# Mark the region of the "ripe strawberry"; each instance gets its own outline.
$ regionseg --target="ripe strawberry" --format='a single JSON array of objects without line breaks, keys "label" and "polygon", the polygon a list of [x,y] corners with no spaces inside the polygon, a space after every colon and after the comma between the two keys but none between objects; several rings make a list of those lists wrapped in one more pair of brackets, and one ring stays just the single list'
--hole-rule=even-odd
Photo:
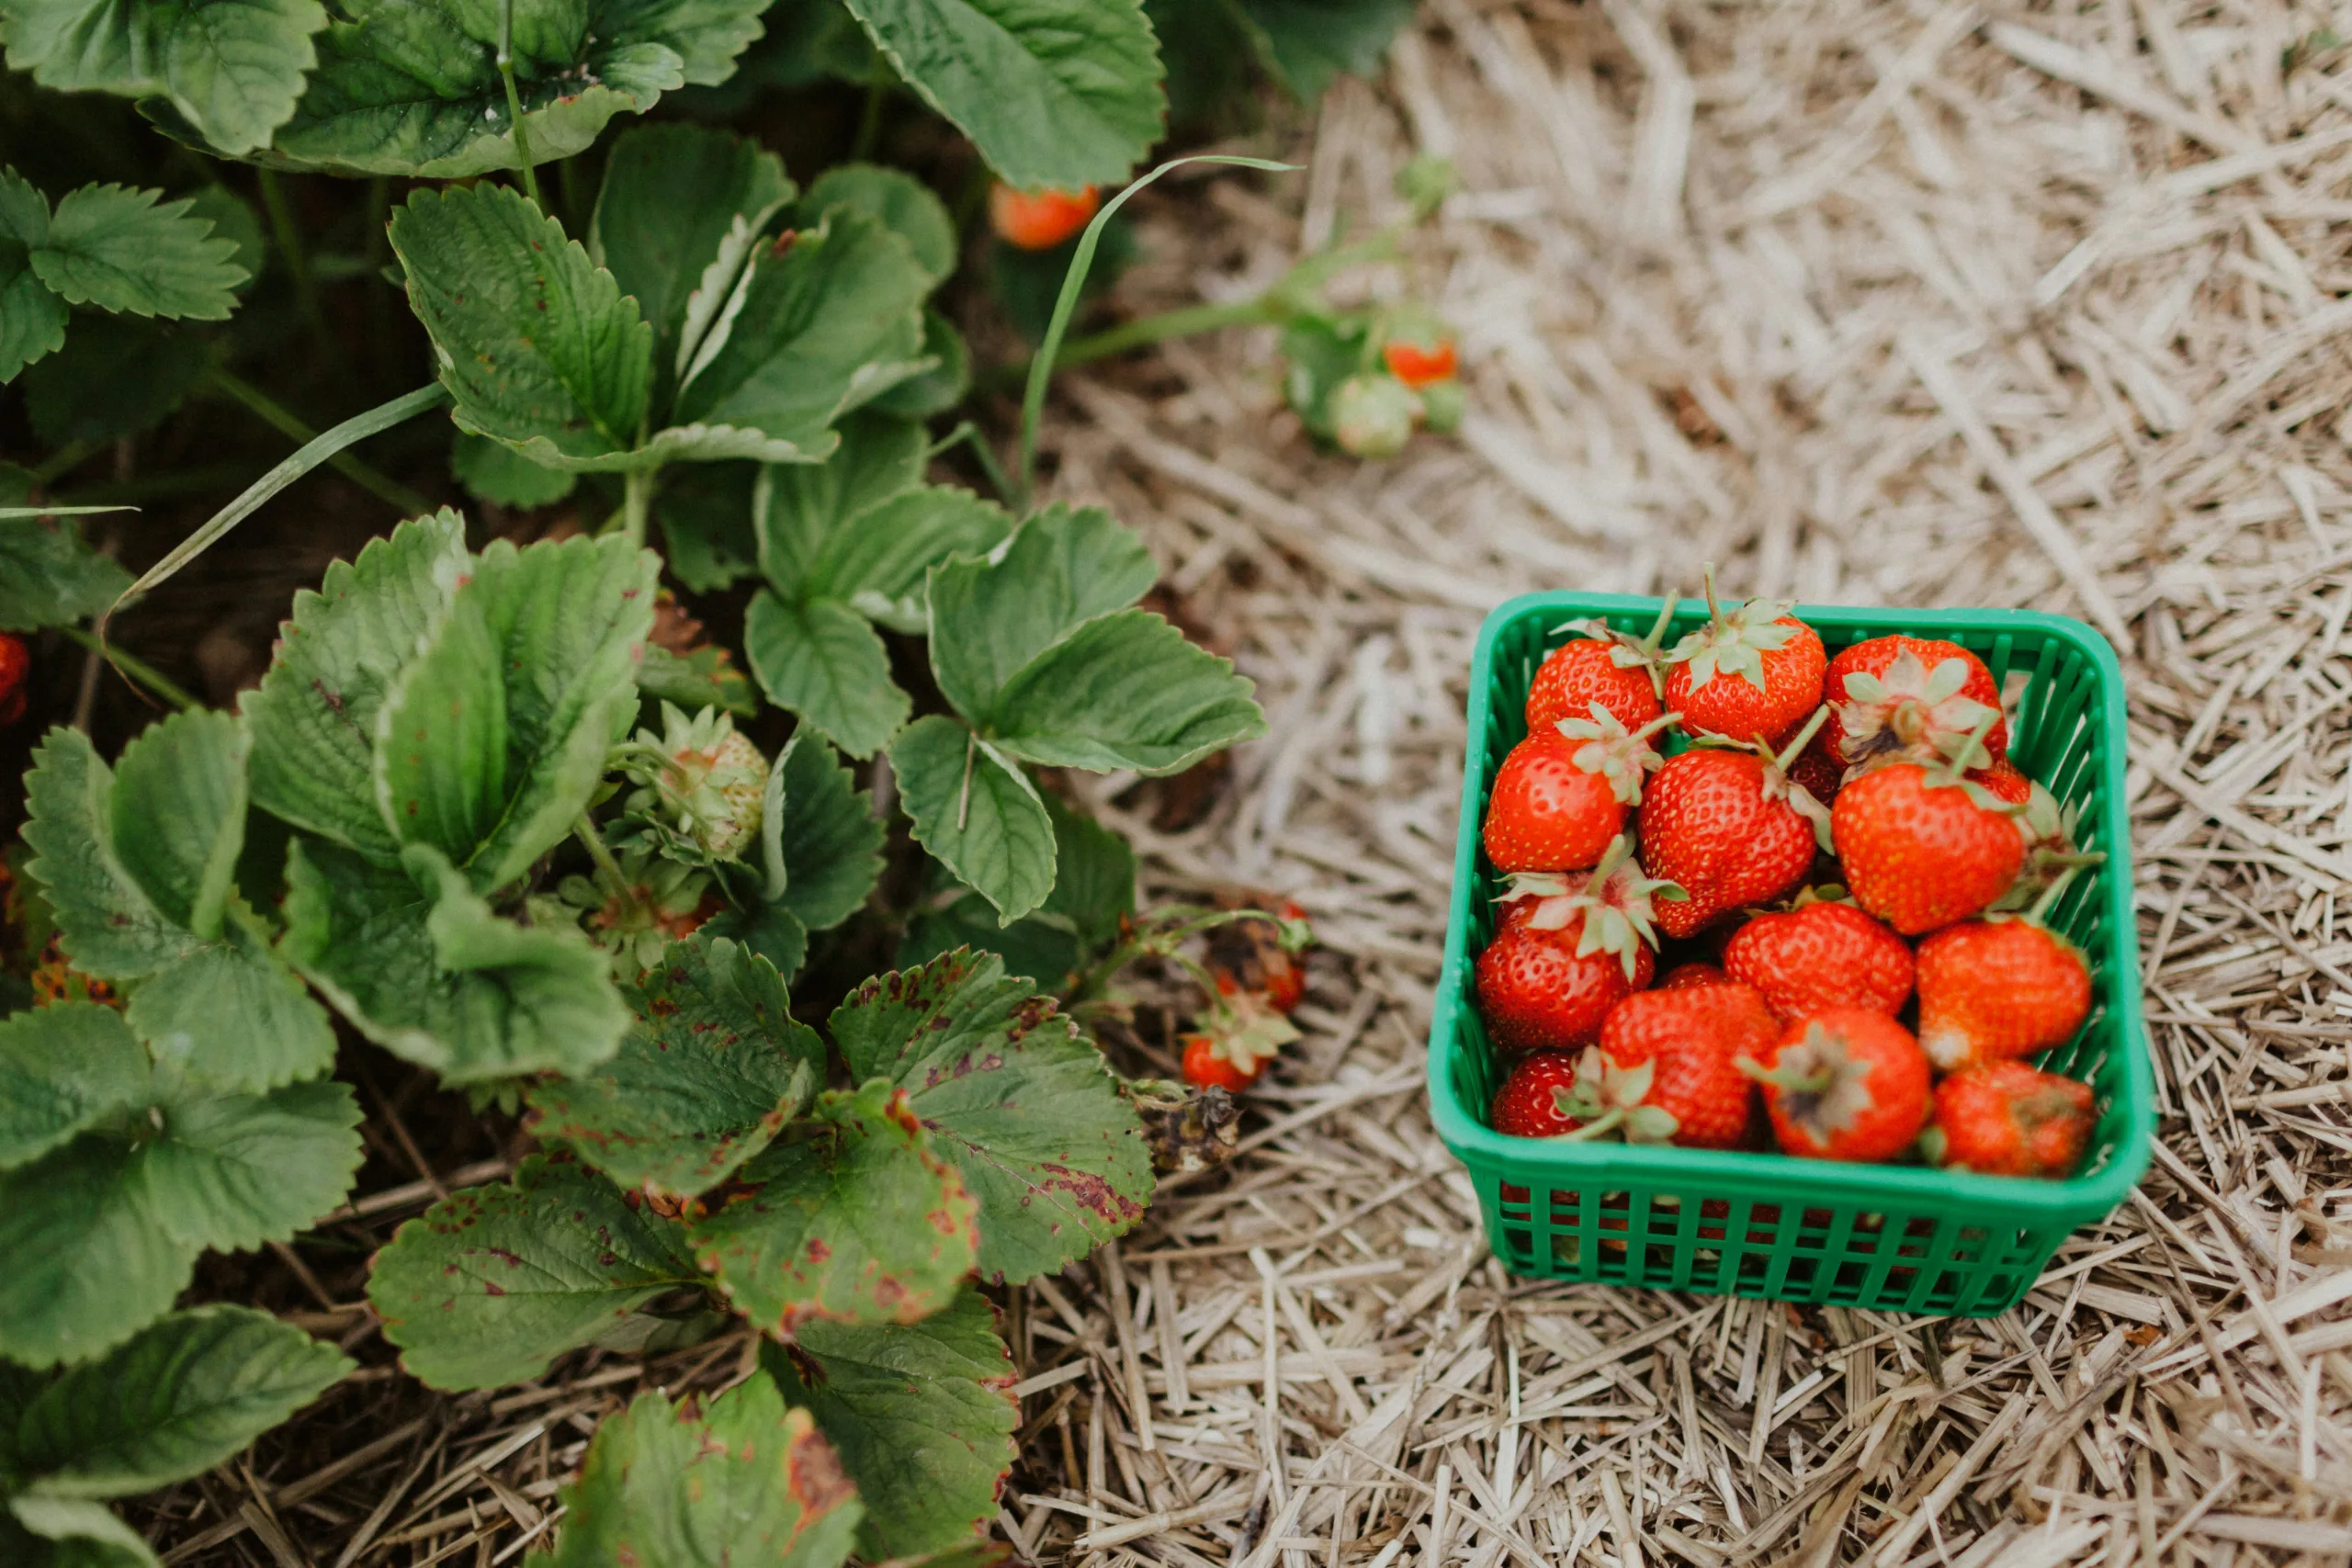
[{"label": "ripe strawberry", "polygon": [[1757,988],[1774,1015],[1785,1022],[1837,1007],[1857,1007],[1894,1015],[1911,993],[1915,964],[1909,947],[1887,927],[1850,903],[1825,900],[1806,902],[1789,911],[1761,914],[1739,928],[1724,949],[1724,966],[1729,976]]},{"label": "ripe strawberry", "polygon": [[1206,966],[1221,995],[1229,997],[1254,991],[1277,1011],[1288,1014],[1302,1001],[1306,981],[1305,949],[1313,940],[1303,911],[1295,902],[1284,901],[1278,909],[1279,920],[1254,917],[1237,919],[1213,929],[1207,938]]},{"label": "ripe strawberry", "polygon": [[1481,836],[1489,862],[1501,873],[1572,871],[1594,865],[1623,830],[1627,808],[1641,802],[1643,774],[1660,766],[1647,737],[1668,721],[1666,715],[1630,733],[1606,708],[1594,705],[1591,718],[1565,718],[1555,725],[1532,730],[1507,756],[1495,780]]},{"label": "ripe strawberry", "polygon": [[1782,897],[1803,881],[1818,848],[1826,849],[1829,812],[1787,776],[1784,767],[1812,737],[1808,725],[1779,757],[1755,750],[1697,746],[1668,761],[1649,785],[1640,809],[1639,831],[1646,863],[1654,873],[1677,884],[1687,895],[1686,900],[1659,907],[1657,921],[1670,935],[1687,938],[1729,910]]},{"label": "ripe strawberry", "polygon": [[30,669],[29,653],[24,642],[15,635],[0,633],[0,728],[12,725],[22,716],[28,705],[27,679]]},{"label": "ripe strawberry", "polygon": [[2091,999],[2090,972],[2083,955],[2069,942],[2031,918],[1998,917],[1960,922],[1937,931],[1919,944],[1917,958],[1920,1043],[1938,1070],[1951,1072],[1968,1066],[2029,1055],[2066,1043],[2087,1017]]},{"label": "ripe strawberry", "polygon": [[1237,1092],[1254,1083],[1283,1045],[1300,1037],[1296,1027],[1255,994],[1248,992],[1216,998],[1198,1031],[1184,1037],[1182,1066],[1186,1080],[1201,1087],[1220,1087]]},{"label": "ripe strawberry", "polygon": [[1997,686],[1984,661],[1959,644],[1897,635],[1870,638],[1840,651],[1828,664],[1824,686],[1833,714],[1823,738],[1832,754],[1849,765],[1894,755],[1931,762],[1961,756],[1980,723],[1989,716],[1993,724],[1977,742],[1989,761],[2006,756],[2007,731]]},{"label": "ripe strawberry", "polygon": [[1980,912],[2010,889],[2025,862],[2025,841],[2015,819],[1996,797],[1954,777],[1949,766],[1932,770],[1914,761],[1899,761],[1866,772],[1841,788],[1832,809],[1832,842],[1857,903],[1905,935],[1917,935]]},{"label": "ripe strawberry", "polygon": [[1602,1027],[1599,1047],[1579,1062],[1578,1086],[1563,1108],[1581,1123],[1579,1136],[1594,1136],[1622,1125],[1628,1142],[1669,1142],[1690,1147],[1731,1148],[1740,1145],[1748,1123],[1755,1092],[1735,1061],[1770,1045],[1776,1028],[1758,994],[1745,986],[1727,984],[1630,995],[1612,1009]]},{"label": "ripe strawberry", "polygon": [[1711,623],[1686,635],[1670,653],[1665,703],[1680,713],[1684,728],[1695,734],[1719,736],[1739,742],[1764,740],[1777,745],[1798,728],[1821,705],[1827,656],[1818,634],[1793,616],[1788,602],[1752,600],[1727,613],[1716,602],[1711,566],[1705,579]]},{"label": "ripe strawberry", "polygon": [[1263,1071],[1261,1063],[1246,1071],[1217,1053],[1216,1043],[1208,1034],[1195,1033],[1182,1036],[1182,1072],[1186,1081],[1199,1088],[1222,1088],[1229,1092],[1239,1093],[1252,1086]]},{"label": "ripe strawberry", "polygon": [[2030,804],[2034,784],[2005,756],[1999,756],[1988,766],[1973,769],[1965,775],[1968,781],[1978,784],[2005,804],[2022,806]]},{"label": "ripe strawberry", "polygon": [[1074,236],[1091,218],[1099,206],[1097,188],[1091,185],[1074,192],[1053,189],[1021,191],[999,182],[990,185],[989,213],[992,227],[999,237],[1019,250],[1040,251],[1052,249]]},{"label": "ripe strawberry", "polygon": [[1458,367],[1455,344],[1450,337],[1439,336],[1430,343],[1418,343],[1394,338],[1383,346],[1383,361],[1392,376],[1406,386],[1418,391],[1432,384],[1455,378]]},{"label": "ripe strawberry", "polygon": [[1795,1156],[1861,1162],[1892,1159],[1910,1145],[1927,1117],[1929,1090],[1928,1065],[1915,1038],[1894,1019],[1865,1008],[1830,1009],[1788,1025],[1766,1060],[1747,1062],[1743,1067],[1763,1086],[1765,1104],[1781,1151]]},{"label": "ripe strawberry", "polygon": [[1789,767],[1789,777],[1825,806],[1831,804],[1843,784],[1846,765],[1826,748],[1823,734],[1817,734]]},{"label": "ripe strawberry", "polygon": [[1587,718],[1595,702],[1607,709],[1629,730],[1652,724],[1662,713],[1659,644],[1675,604],[1669,597],[1647,637],[1637,639],[1597,618],[1577,628],[1586,634],[1550,653],[1537,671],[1525,705],[1526,724],[1531,732],[1564,718]]},{"label": "ripe strawberry", "polygon": [[1690,961],[1679,964],[1660,977],[1655,988],[1661,990],[1674,990],[1726,984],[1730,977],[1718,965],[1698,961]]},{"label": "ripe strawberry", "polygon": [[2063,1179],[2074,1173],[2096,1125],[2095,1096],[2089,1085],[2009,1060],[1968,1067],[1945,1078],[1935,1090],[1931,1123],[1919,1137],[1921,1152],[1929,1164],[1992,1175]]},{"label": "ripe strawberry", "polygon": [[[1509,1136],[1533,1138],[1556,1137],[1575,1131],[1577,1124],[1560,1108],[1561,1092],[1573,1089],[1577,1071],[1577,1054],[1563,1050],[1536,1051],[1520,1059],[1496,1094],[1490,1107],[1490,1122],[1496,1130]],[[1502,1195],[1506,1201],[1526,1201],[1526,1189],[1505,1186]]]},{"label": "ripe strawberry", "polygon": [[1480,1009],[1491,1041],[1506,1049],[1566,1048],[1590,1043],[1611,1005],[1649,983],[1655,966],[1651,901],[1664,887],[1645,876],[1630,855],[1630,840],[1620,837],[1590,874],[1565,876],[1525,874],[1514,878],[1503,927],[1478,959],[1475,973]]}]

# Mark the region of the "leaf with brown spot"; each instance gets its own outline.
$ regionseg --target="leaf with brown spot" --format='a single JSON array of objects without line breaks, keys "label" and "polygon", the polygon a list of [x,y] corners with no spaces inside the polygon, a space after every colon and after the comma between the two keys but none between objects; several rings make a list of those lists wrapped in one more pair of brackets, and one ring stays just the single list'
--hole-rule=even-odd
[{"label": "leaf with brown spot", "polygon": [[906,1091],[909,1104],[980,1204],[979,1269],[984,1278],[1017,1283],[1054,1270],[1133,1226],[1144,1212],[1154,1180],[1138,1116],[1117,1090],[1099,1052],[1023,980],[1007,977],[999,957],[959,948],[922,966],[867,980],[832,1016],[831,1029],[854,1077],[888,1076]]}]

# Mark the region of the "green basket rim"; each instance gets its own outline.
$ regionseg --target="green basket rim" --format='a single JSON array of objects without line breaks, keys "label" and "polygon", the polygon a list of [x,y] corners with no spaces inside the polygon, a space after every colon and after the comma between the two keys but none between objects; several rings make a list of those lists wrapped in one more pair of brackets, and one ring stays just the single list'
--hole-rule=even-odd
[{"label": "green basket rim", "polygon": [[[2028,628],[2063,639],[2092,660],[2100,698],[2093,718],[2106,739],[2097,826],[2109,857],[2098,872],[2113,940],[2099,999],[2116,1017],[2122,1053],[2123,1128],[2104,1167],[2090,1174],[2052,1181],[1884,1165],[1805,1160],[1777,1154],[1510,1138],[1493,1130],[1456,1094],[1452,1072],[1459,1014],[1467,1002],[1469,907],[1476,884],[1483,806],[1477,756],[1465,745],[1463,791],[1445,950],[1430,1028],[1427,1072],[1432,1121],[1447,1148],[1472,1171],[1505,1171],[1515,1183],[1589,1183],[1607,1178],[1628,1189],[1664,1192],[1679,1186],[1735,1187],[1769,1172],[1776,1190],[1758,1200],[1785,1201],[1792,1196],[1863,1206],[1968,1207],[1999,1218],[2078,1224],[2113,1211],[2135,1187],[2149,1163],[2154,1118],[2154,1086],[2142,1000],[2124,782],[2125,728],[2122,675],[2114,649],[2103,637],[2077,618],[2030,610],[1798,604],[1793,614],[1815,626],[1893,628],[1916,636],[1959,630],[1990,633]],[[1665,601],[1646,596],[1553,591],[1517,595],[1489,611],[1481,626],[1471,662],[1467,734],[1481,737],[1490,721],[1494,649],[1503,631],[1532,614],[1589,617],[1616,614],[1655,616]]]}]

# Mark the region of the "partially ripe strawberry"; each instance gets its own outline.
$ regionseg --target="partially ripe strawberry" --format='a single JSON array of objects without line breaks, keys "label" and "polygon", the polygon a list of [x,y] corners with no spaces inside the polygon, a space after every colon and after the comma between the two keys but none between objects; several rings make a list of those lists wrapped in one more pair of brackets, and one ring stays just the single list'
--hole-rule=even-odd
[{"label": "partially ripe strawberry", "polygon": [[1922,1154],[1930,1165],[1999,1176],[2064,1179],[2077,1168],[2096,1125],[2095,1096],[2088,1085],[2012,1060],[1969,1067],[1946,1077],[1935,1090],[1931,1122],[1918,1139]]},{"label": "partially ripe strawberry", "polygon": [[1939,1071],[2031,1055],[2066,1043],[2088,1016],[2091,999],[2090,971],[2080,952],[2064,938],[2030,919],[1998,918],[1963,921],[1939,930],[1920,942],[1917,954],[1920,1043]]},{"label": "partially ripe strawberry", "polygon": [[1313,940],[1303,911],[1295,903],[1284,901],[1277,911],[1279,920],[1254,917],[1233,920],[1212,929],[1206,940],[1205,964],[1221,995],[1229,997],[1254,991],[1277,1011],[1289,1014],[1303,1001],[1306,973],[1304,949]]},{"label": "partially ripe strawberry", "polygon": [[0,728],[14,724],[23,716],[28,705],[27,679],[30,667],[30,657],[25,643],[16,636],[0,632]]},{"label": "partially ripe strawberry", "polygon": [[[1969,755],[1972,764],[2006,756],[2007,730],[1996,683],[1980,658],[1954,642],[1897,635],[1871,638],[1840,651],[1827,666],[1824,689],[1833,715],[1823,737],[1832,753],[1851,765],[1896,755],[1933,763]],[[1969,750],[1971,737],[1988,716],[1992,725],[1975,742],[1983,756]]]},{"label": "partially ripe strawberry", "polygon": [[1724,964],[1728,976],[1758,989],[1775,1016],[1786,1022],[1836,1007],[1858,1007],[1892,1015],[1899,1011],[1913,988],[1914,962],[1910,948],[1889,928],[1852,904],[1817,900],[1787,911],[1760,914],[1742,926],[1724,946]]},{"label": "partially ripe strawberry", "polygon": [[1091,219],[1099,206],[1097,188],[1090,185],[1075,192],[1054,189],[1021,191],[997,181],[990,186],[989,199],[990,224],[998,236],[1015,248],[1030,251],[1050,250],[1071,238]]},{"label": "partially ripe strawberry", "polygon": [[1525,875],[1514,877],[1503,927],[1476,961],[1474,981],[1490,1040],[1505,1049],[1566,1048],[1590,1043],[1611,1005],[1648,984],[1655,968],[1651,897],[1661,889],[1630,856],[1630,840],[1616,840],[1593,872],[1580,876]]},{"label": "partially ripe strawberry", "polygon": [[1727,613],[1717,604],[1711,566],[1705,578],[1711,621],[1680,639],[1670,655],[1665,692],[1665,705],[1681,713],[1683,728],[1694,734],[1719,736],[1737,742],[1764,741],[1778,745],[1795,731],[1821,704],[1827,655],[1817,633],[1792,615],[1788,602],[1752,600]]},{"label": "partially ripe strawberry", "polygon": [[1664,716],[1630,733],[1608,710],[1594,704],[1590,718],[1568,719],[1530,732],[1508,755],[1495,778],[1481,839],[1490,863],[1501,873],[1569,871],[1593,866],[1623,830],[1627,808],[1641,801],[1643,774],[1660,764],[1647,736],[1668,721]]},{"label": "partially ripe strawberry", "polygon": [[1525,705],[1526,724],[1531,732],[1567,718],[1587,719],[1596,704],[1609,712],[1628,730],[1641,730],[1661,716],[1658,639],[1674,605],[1670,599],[1647,639],[1636,639],[1597,620],[1581,628],[1588,635],[1566,643],[1548,655],[1535,674]]},{"label": "partially ripe strawberry", "polygon": [[1856,902],[1905,935],[1917,935],[1985,910],[2009,889],[2024,864],[2026,843],[2014,818],[1990,795],[1916,762],[1901,761],[1875,769],[1846,784],[1832,807],[1832,842]]},{"label": "partially ripe strawberry", "polygon": [[1579,1065],[1579,1097],[1572,1097],[1566,1108],[1591,1137],[1621,1125],[1628,1142],[1669,1142],[1686,1147],[1731,1148],[1741,1145],[1748,1122],[1755,1092],[1736,1061],[1770,1046],[1776,1025],[1755,991],[1736,982],[1668,991],[1646,991],[1627,997],[1610,1011],[1596,1051]]},{"label": "partially ripe strawberry", "polygon": [[[1573,1132],[1577,1124],[1560,1109],[1561,1094],[1575,1086],[1577,1055],[1568,1051],[1537,1051],[1519,1060],[1492,1100],[1489,1119],[1495,1130],[1510,1136],[1531,1138],[1557,1137]],[[1504,1201],[1526,1201],[1526,1189],[1505,1187]]]},{"label": "partially ripe strawberry", "polygon": [[1665,973],[1658,980],[1656,988],[1662,990],[1673,990],[1725,984],[1730,978],[1723,969],[1713,964],[1698,961],[1688,961]]},{"label": "partially ripe strawberry", "polygon": [[1800,1157],[1863,1162],[1891,1160],[1912,1145],[1928,1115],[1929,1066],[1915,1038],[1901,1024],[1880,1011],[1848,1008],[1829,1010],[1789,1025],[1769,1055],[1747,1067],[1763,1087],[1765,1104],[1781,1151]]},{"label": "partially ripe strawberry", "polygon": [[[1697,746],[1666,761],[1645,790],[1638,820],[1645,861],[1650,871],[1681,887],[1686,899],[1658,906],[1657,924],[1674,937],[1688,937],[1733,909],[1781,897],[1802,883],[1818,849],[1826,848],[1827,811],[1787,777],[1781,760],[1753,750]],[[1801,732],[1788,754],[1801,750],[1809,735]]]},{"label": "partially ripe strawberry", "polygon": [[1441,336],[1427,344],[1393,339],[1383,346],[1383,360],[1391,375],[1407,387],[1418,390],[1432,384],[1453,379],[1457,375],[1457,355],[1455,343],[1449,337]]}]

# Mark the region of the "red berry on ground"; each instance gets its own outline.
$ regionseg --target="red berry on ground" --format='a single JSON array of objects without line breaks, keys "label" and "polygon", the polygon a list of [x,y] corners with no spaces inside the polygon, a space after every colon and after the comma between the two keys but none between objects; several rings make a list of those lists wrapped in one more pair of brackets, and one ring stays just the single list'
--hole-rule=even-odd
[{"label": "red berry on ground", "polygon": [[2064,938],[2028,918],[1967,920],[1935,931],[1920,943],[1917,953],[1920,1043],[1939,1071],[2031,1055],[2066,1043],[2088,1016],[2091,999],[2090,972],[2080,952]]},{"label": "red berry on ground", "polygon": [[1596,708],[1591,716],[1534,729],[1509,752],[1496,776],[1482,829],[1482,841],[1492,866],[1504,873],[1575,871],[1595,865],[1623,830],[1627,809],[1641,801],[1643,775],[1660,762],[1648,739],[1649,727],[1629,732],[1606,708]]},{"label": "red berry on ground", "polygon": [[[1560,1136],[1574,1131],[1578,1124],[1560,1108],[1561,1092],[1572,1089],[1576,1080],[1577,1053],[1562,1050],[1537,1051],[1519,1059],[1497,1093],[1490,1107],[1490,1122],[1496,1130],[1510,1136],[1534,1138]],[[1524,1188],[1504,1188],[1505,1201],[1527,1201]]]},{"label": "red berry on ground", "polygon": [[1905,935],[1919,935],[1983,911],[2010,888],[2025,862],[2025,840],[2013,817],[1982,804],[1964,784],[1906,761],[1873,769],[1844,785],[1832,807],[1832,840],[1849,888],[1859,904]]},{"label": "red berry on ground", "polygon": [[1742,926],[1724,946],[1724,965],[1728,976],[1757,989],[1776,1016],[1785,1022],[1837,1007],[1858,1007],[1892,1015],[1899,1011],[1913,988],[1914,961],[1910,947],[1890,929],[1855,905],[1823,900],[1786,911],[1760,914]]},{"label": "red berry on ground", "polygon": [[31,663],[29,652],[22,639],[13,634],[0,633],[0,727],[11,725],[22,716],[28,705],[27,682]]},{"label": "red berry on ground", "polygon": [[[1678,885],[1687,896],[1682,901],[1658,903],[1657,923],[1671,936],[1688,937],[1733,909],[1784,897],[1804,880],[1822,842],[1828,812],[1788,778],[1778,761],[1749,750],[1697,746],[1668,761],[1646,787],[1638,819],[1645,863],[1652,874]],[[1802,737],[1790,750],[1802,750]]]},{"label": "red berry on ground", "polygon": [[1954,642],[1897,635],[1871,638],[1841,650],[1827,665],[1824,693],[1833,715],[1822,736],[1832,754],[1849,765],[1896,755],[1931,763],[1962,756],[1981,722],[1991,717],[1991,728],[1976,740],[1987,760],[2006,756],[2007,732],[1997,684],[1980,658]]},{"label": "red berry on ground", "polygon": [[1666,705],[1680,713],[1684,728],[1695,734],[1712,734],[1740,742],[1761,740],[1777,746],[1796,730],[1821,704],[1827,655],[1818,634],[1793,616],[1787,602],[1752,600],[1726,613],[1716,604],[1711,567],[1706,580],[1711,622],[1683,637],[1670,654],[1665,691]]},{"label": "red berry on ground", "polygon": [[1918,1142],[1929,1164],[2001,1176],[2062,1179],[2073,1174],[2096,1127],[2095,1096],[2089,1085],[2009,1060],[1964,1068],[1945,1078],[1935,1090],[1931,1122]]},{"label": "red berry on ground", "polygon": [[1218,1053],[1216,1042],[1204,1033],[1183,1036],[1182,1074],[1187,1082],[1201,1088],[1219,1087],[1238,1094],[1254,1084],[1263,1071],[1262,1063],[1246,1069]]},{"label": "red berry on ground", "polygon": [[1417,390],[1433,384],[1453,379],[1457,374],[1457,348],[1451,338],[1438,337],[1426,344],[1399,339],[1390,341],[1382,348],[1384,361],[1391,375],[1406,386]]},{"label": "red berry on ground", "polygon": [[1015,248],[1031,251],[1050,250],[1072,237],[1091,219],[1099,206],[1097,188],[1090,185],[1075,192],[1054,189],[1021,191],[999,182],[991,185],[989,198],[990,224],[998,236]]},{"label": "red berry on ground", "polygon": [[1930,1077],[1928,1061],[1912,1034],[1886,1014],[1863,1009],[1832,1009],[1788,1025],[1769,1056],[1753,1065],[1781,1152],[1800,1157],[1863,1162],[1889,1160],[1903,1153],[1915,1140],[1928,1114]]}]

